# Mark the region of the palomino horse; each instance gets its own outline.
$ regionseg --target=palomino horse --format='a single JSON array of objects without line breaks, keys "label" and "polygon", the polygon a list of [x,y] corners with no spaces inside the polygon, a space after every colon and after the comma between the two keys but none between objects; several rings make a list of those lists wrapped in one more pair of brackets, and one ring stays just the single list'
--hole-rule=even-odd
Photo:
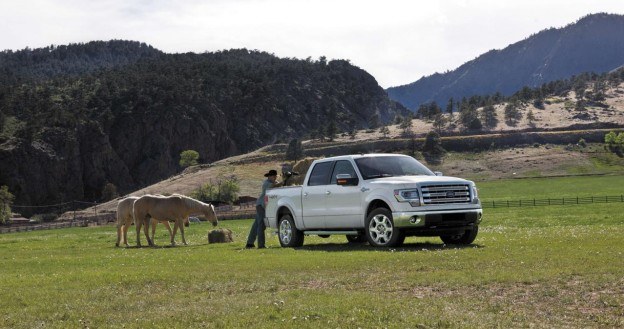
[{"label": "palomino horse", "polygon": [[151,218],[156,218],[160,220],[175,221],[173,232],[171,236],[171,245],[175,245],[174,237],[179,227],[182,238],[182,242],[186,245],[183,222],[191,215],[202,215],[215,226],[218,222],[213,205],[204,203],[200,201],[181,195],[164,196],[146,195],[141,197],[134,202],[133,211],[134,218],[137,231],[137,246],[141,246],[140,239],[140,230],[142,225],[145,225],[145,235],[150,246],[154,245],[153,241],[148,234],[148,230]]},{"label": "palomino horse", "polygon": [[[123,235],[123,244],[128,247],[127,238],[127,232],[129,228],[133,222],[133,204],[140,197],[131,196],[119,201],[117,208],[117,239],[116,246],[119,246],[121,242]],[[162,223],[167,229],[171,238],[173,234],[172,230],[168,221],[164,220],[160,221],[154,218],[151,219],[152,227],[151,236],[152,242],[154,239],[156,226],[158,222]],[[188,217],[185,220],[185,225],[189,224]]]}]

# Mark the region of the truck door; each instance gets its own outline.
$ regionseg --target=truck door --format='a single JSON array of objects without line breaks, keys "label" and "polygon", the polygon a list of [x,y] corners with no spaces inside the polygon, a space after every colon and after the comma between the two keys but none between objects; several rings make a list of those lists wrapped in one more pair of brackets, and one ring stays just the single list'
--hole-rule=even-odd
[{"label": "truck door", "polygon": [[327,162],[319,162],[315,164],[310,173],[308,181],[302,188],[302,216],[305,229],[324,228],[326,205],[328,186],[331,172],[334,163],[332,160]]},{"label": "truck door", "polygon": [[325,215],[326,228],[354,228],[361,224],[363,216],[363,211],[361,205],[361,194],[360,187],[356,185],[347,186],[341,185],[337,185],[337,175],[342,175],[341,177],[348,175],[352,178],[358,178],[356,171],[350,161],[346,160],[340,160],[335,163],[330,179],[330,183],[327,187],[328,194],[327,201],[327,209]]}]

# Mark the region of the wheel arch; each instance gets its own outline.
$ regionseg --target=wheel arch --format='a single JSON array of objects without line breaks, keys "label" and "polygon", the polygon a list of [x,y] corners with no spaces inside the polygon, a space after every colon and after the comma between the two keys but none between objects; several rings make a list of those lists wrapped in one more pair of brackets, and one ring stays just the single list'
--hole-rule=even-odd
[{"label": "wheel arch", "polygon": [[385,208],[389,210],[389,211],[393,211],[392,210],[388,203],[384,200],[378,198],[371,201],[370,201],[368,205],[365,213],[365,217],[367,217],[374,209],[381,208]]}]

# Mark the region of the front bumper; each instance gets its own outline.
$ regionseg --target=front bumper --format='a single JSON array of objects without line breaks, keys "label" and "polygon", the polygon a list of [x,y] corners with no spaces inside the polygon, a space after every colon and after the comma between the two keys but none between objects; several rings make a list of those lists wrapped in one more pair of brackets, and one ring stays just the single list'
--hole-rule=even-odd
[{"label": "front bumper", "polygon": [[435,211],[419,211],[397,212],[392,213],[395,227],[405,229],[429,229],[433,230],[440,229],[458,228],[478,225],[482,219],[482,209],[478,208],[462,209]]}]

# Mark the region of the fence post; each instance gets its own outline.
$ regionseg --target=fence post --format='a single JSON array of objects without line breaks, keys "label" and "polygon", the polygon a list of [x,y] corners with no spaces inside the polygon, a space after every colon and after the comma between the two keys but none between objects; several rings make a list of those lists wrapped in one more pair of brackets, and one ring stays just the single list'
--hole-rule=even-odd
[{"label": "fence post", "polygon": [[73,213],[73,217],[72,221],[75,221],[76,219],[76,209],[75,200],[72,201]]}]

